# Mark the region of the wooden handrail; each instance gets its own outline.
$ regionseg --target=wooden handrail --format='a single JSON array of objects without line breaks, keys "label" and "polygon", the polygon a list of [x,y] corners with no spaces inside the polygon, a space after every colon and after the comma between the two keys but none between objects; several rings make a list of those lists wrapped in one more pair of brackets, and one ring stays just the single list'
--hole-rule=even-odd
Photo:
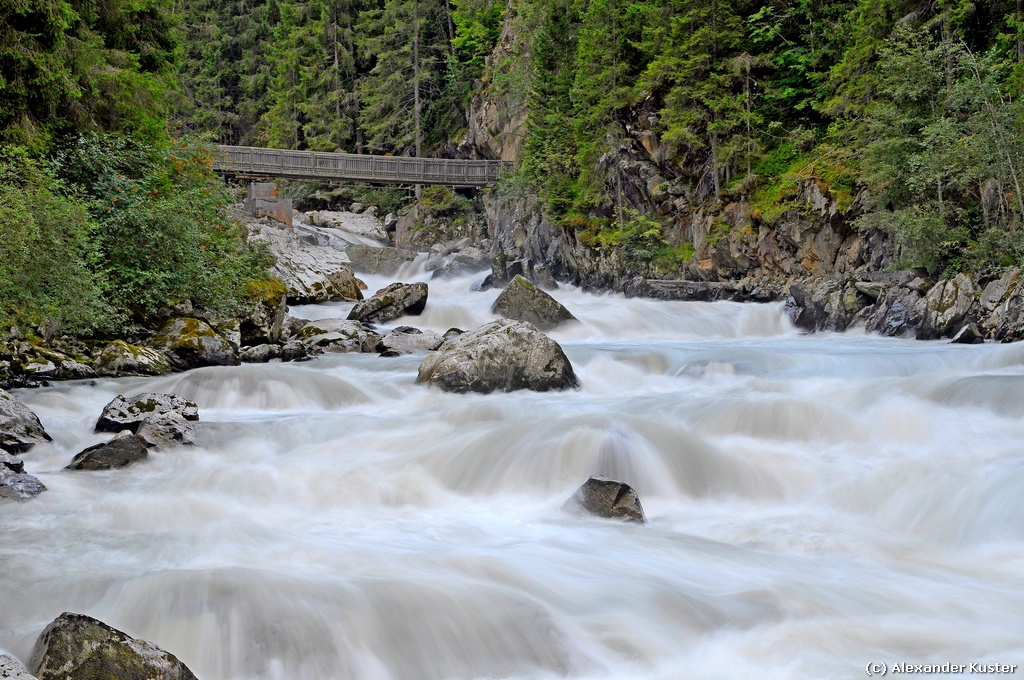
[{"label": "wooden handrail", "polygon": [[500,176],[512,164],[500,161],[421,158],[299,151],[223,145],[219,145],[213,168],[218,172],[248,175],[305,179],[358,180],[376,183],[431,184],[480,187],[494,184]]}]

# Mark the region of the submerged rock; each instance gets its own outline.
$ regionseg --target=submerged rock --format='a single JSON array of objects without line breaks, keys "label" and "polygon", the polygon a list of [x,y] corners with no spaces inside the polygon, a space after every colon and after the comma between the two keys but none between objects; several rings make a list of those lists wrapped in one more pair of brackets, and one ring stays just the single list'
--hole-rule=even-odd
[{"label": "submerged rock", "polygon": [[199,417],[197,404],[173,394],[143,393],[129,397],[119,395],[105,406],[95,427],[96,432],[119,432],[125,429],[135,433],[141,424],[147,421],[159,419],[168,414],[177,414],[187,421],[198,421]]},{"label": "submerged rock", "polygon": [[497,390],[508,391],[523,389],[542,391],[565,389],[578,387],[580,383],[561,347],[527,322],[499,320],[455,336],[444,342],[435,354],[428,356],[420,365],[416,382],[436,385],[446,391],[462,393],[469,392],[489,393]]},{"label": "submerged rock", "polygon": [[347,318],[361,322],[384,323],[399,318],[404,315],[418,315],[423,312],[428,298],[428,287],[426,283],[393,283],[378,291],[371,297],[356,303]]},{"label": "submerged rock", "polygon": [[140,438],[128,430],[124,430],[108,442],[99,444],[86,448],[75,456],[72,461],[65,469],[70,470],[103,470],[123,467],[147,458],[147,448]]},{"label": "submerged rock", "polygon": [[625,483],[595,476],[588,479],[563,506],[562,510],[575,514],[589,514],[601,517],[621,519],[645,523],[645,516],[638,495],[632,487]]},{"label": "submerged rock", "polygon": [[30,665],[39,680],[170,680],[197,680],[189,668],[173,655],[149,641],[134,638],[91,617],[65,612],[43,630],[34,647]]},{"label": "submerged rock", "polygon": [[550,295],[518,274],[512,280],[493,303],[491,311],[510,319],[529,322],[542,331],[550,330],[566,322],[578,320],[568,310]]},{"label": "submerged rock", "polygon": [[182,370],[215,365],[229,366],[238,365],[239,361],[235,349],[227,339],[218,333],[206,322],[192,317],[183,317],[170,320],[158,333],[149,340],[149,345],[163,353],[174,367]]},{"label": "submerged rock", "polygon": [[0,499],[22,501],[32,499],[47,489],[35,476],[26,473],[14,471],[8,467],[0,467]]},{"label": "submerged rock", "polygon": [[0,654],[0,680],[36,680],[20,662],[12,656],[7,654]]},{"label": "submerged rock", "polygon": [[5,390],[0,389],[0,449],[13,453],[20,453],[28,450],[37,443],[51,440],[38,418],[26,405]]},{"label": "submerged rock", "polygon": [[93,367],[99,375],[116,377],[127,376],[154,376],[167,374],[173,371],[171,365],[165,356],[154,349],[147,347],[132,345],[122,340],[115,340],[102,349],[94,361]]}]

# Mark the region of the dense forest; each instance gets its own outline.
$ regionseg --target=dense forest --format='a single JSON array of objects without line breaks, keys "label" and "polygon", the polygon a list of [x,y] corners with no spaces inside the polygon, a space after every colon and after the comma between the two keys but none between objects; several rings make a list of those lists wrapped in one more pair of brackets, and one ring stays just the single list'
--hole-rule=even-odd
[{"label": "dense forest", "polygon": [[[114,311],[88,318],[129,318],[153,306],[157,298],[220,288],[179,275],[175,261],[129,267],[123,261],[147,252],[147,244],[124,244],[123,235],[142,223],[175,229],[166,216],[200,208],[189,192],[214,190],[212,203],[188,237],[210,251],[242,247],[228,236],[219,193],[203,170],[201,134],[226,143],[403,155],[452,155],[465,132],[472,97],[483,96],[524,113],[525,123],[517,171],[504,188],[539,194],[551,219],[584,233],[596,247],[627,247],[640,255],[669,251],[685,259],[689,243],[668,243],[660,216],[623,198],[615,157],[639,145],[689,207],[746,201],[755,219],[769,225],[787,210],[800,182],[813,177],[844,208],[860,200],[858,226],[887,230],[900,245],[904,264],[939,272],[1020,265],[1024,259],[1024,11],[1020,1],[911,0],[544,0],[245,0],[0,0],[0,140],[3,144],[3,216],[8,252],[2,279],[6,315],[18,310],[8,301],[31,294],[24,268],[47,229],[75,229],[64,256],[93,274],[96,304]],[[126,205],[109,192],[148,191],[179,206]],[[237,252],[237,267],[252,269],[255,255]],[[173,139],[185,139],[189,174]]]}]

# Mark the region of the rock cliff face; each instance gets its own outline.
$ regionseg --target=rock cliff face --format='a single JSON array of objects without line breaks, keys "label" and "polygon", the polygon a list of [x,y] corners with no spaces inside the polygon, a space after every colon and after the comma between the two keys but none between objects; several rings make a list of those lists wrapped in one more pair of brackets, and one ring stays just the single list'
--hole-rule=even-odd
[{"label": "rock cliff face", "polygon": [[[663,234],[669,245],[688,255],[685,244],[693,245],[692,255],[684,262],[664,263],[631,255],[622,247],[599,247],[583,228],[556,224],[546,216],[540,199],[528,191],[511,192],[500,188],[484,196],[494,284],[504,284],[519,275],[548,288],[561,279],[591,290],[610,290],[662,299],[785,301],[795,324],[808,330],[843,330],[856,326],[891,336],[914,336],[924,339],[951,337],[971,322],[988,338],[1006,341],[1024,338],[1024,285],[1018,270],[987,278],[962,274],[938,282],[919,271],[898,271],[895,247],[884,232],[858,230],[855,223],[867,198],[862,193],[841,205],[826,183],[812,178],[803,181],[785,201],[785,211],[767,218],[746,199],[697,202],[668,165],[659,161],[660,143],[654,130],[655,112],[640,109],[626,127],[628,138],[599,160],[610,196],[620,189],[624,205],[671,225]],[[471,105],[468,132],[459,150],[462,154],[516,161],[525,131],[526,109],[516,96],[481,83]],[[522,46],[507,23],[500,42],[489,62],[493,66],[508,63],[512,54],[524,59]]]}]

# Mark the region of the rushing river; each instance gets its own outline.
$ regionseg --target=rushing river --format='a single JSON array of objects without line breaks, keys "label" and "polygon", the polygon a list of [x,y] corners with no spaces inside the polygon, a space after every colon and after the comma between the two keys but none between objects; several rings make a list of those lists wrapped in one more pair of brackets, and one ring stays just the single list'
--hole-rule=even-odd
[{"label": "rushing river", "polygon": [[[780,305],[665,302],[590,295],[563,287],[555,294],[582,322],[552,335],[565,348],[584,386],[573,392],[453,395],[413,384],[421,356],[328,355],[310,362],[201,369],[162,378],[111,379],[16,392],[41,418],[54,440],[25,454],[26,467],[50,488],[39,499],[0,508],[0,647],[27,661],[39,631],[64,610],[88,614],[177,654],[202,680],[396,678],[863,678],[867,662],[1018,663],[1024,655],[1024,344],[959,346],[851,334],[804,336],[790,326]],[[91,433],[101,409],[116,393],[174,392],[200,404],[199,447],[153,453],[145,463],[109,472],[62,472],[75,452],[110,437]],[[649,519],[646,525],[568,516],[559,507],[587,477],[597,472],[635,486]],[[441,331],[484,324],[497,291],[471,292],[468,279],[432,283],[426,313],[396,321]],[[348,304],[295,307],[291,313],[308,318],[346,315]],[[390,280],[368,277],[371,291]],[[412,269],[404,280],[429,278]]]}]

